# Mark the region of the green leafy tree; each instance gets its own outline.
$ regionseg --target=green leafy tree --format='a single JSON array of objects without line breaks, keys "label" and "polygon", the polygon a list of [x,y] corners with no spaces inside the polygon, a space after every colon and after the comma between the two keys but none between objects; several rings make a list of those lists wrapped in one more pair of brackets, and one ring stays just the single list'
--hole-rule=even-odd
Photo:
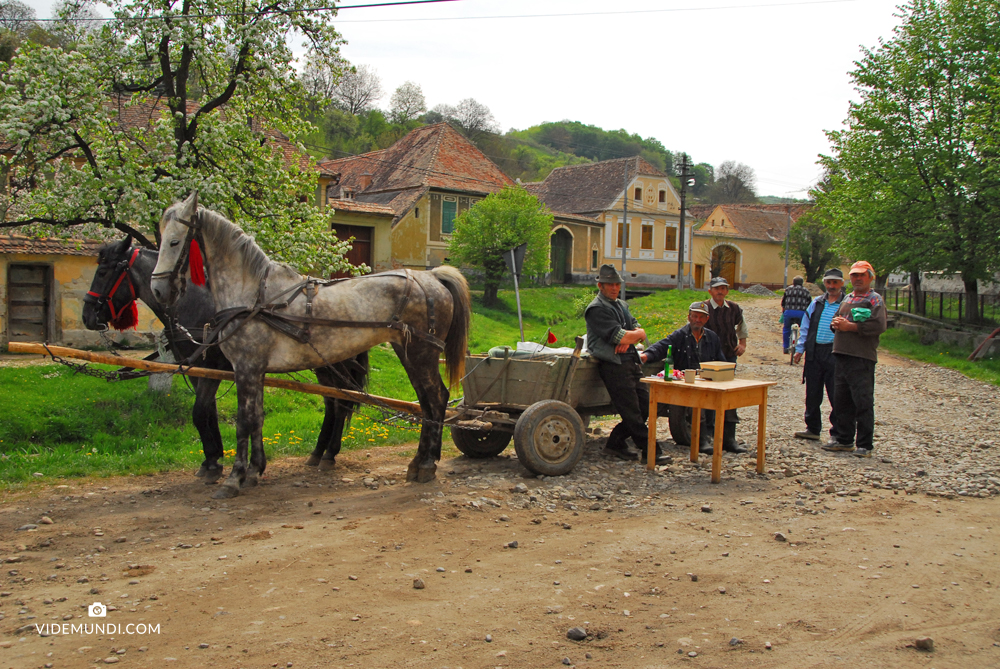
[{"label": "green leafy tree", "polygon": [[791,258],[797,261],[804,269],[806,282],[817,283],[827,267],[837,264],[838,256],[834,248],[836,237],[820,218],[809,211],[800,217],[791,228],[789,235],[789,251]]},{"label": "green leafy tree", "polygon": [[998,242],[996,123],[1000,98],[996,93],[1000,54],[996,46],[1000,33],[1000,3],[996,0],[913,0],[900,7],[902,21],[891,38],[872,51],[867,48],[852,75],[860,100],[851,104],[844,131],[827,132],[834,151],[821,161],[833,175],[833,188],[817,200],[837,232],[844,255],[869,259],[878,270],[937,270],[961,274],[967,296],[967,319],[976,320],[977,280],[989,278],[999,265]]},{"label": "green leafy tree", "polygon": [[312,128],[301,119],[307,95],[296,74],[290,38],[301,37],[313,60],[338,65],[341,39],[332,26],[333,11],[308,11],[308,0],[237,1],[213,0],[175,4],[144,0],[113,0],[113,18],[98,31],[78,31],[73,51],[25,43],[0,74],[0,135],[13,145],[13,154],[0,163],[11,184],[0,196],[0,227],[18,227],[30,233],[107,236],[126,231],[151,247],[158,236],[157,223],[165,207],[197,188],[200,199],[244,228],[274,258],[325,273],[348,268],[342,256],[346,245],[336,239],[315,204],[315,172],[296,142]]},{"label": "green leafy tree", "polygon": [[457,217],[449,246],[450,259],[459,264],[481,269],[485,276],[484,304],[491,307],[497,303],[497,292],[506,269],[503,253],[524,243],[527,243],[522,275],[541,275],[549,270],[549,239],[553,217],[550,211],[533,196],[520,186],[507,186],[497,193],[491,194]]}]

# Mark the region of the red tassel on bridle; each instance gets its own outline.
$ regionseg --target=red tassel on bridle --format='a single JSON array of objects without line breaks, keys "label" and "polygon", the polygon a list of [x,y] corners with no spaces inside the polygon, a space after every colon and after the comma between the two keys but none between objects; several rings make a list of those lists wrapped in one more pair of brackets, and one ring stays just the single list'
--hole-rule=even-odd
[{"label": "red tassel on bridle", "polygon": [[117,316],[110,321],[110,326],[119,331],[136,328],[138,321],[138,309],[134,300],[115,315]]},{"label": "red tassel on bridle", "polygon": [[193,238],[190,244],[189,265],[191,279],[194,284],[200,286],[204,286],[206,282],[203,259],[199,244]]}]

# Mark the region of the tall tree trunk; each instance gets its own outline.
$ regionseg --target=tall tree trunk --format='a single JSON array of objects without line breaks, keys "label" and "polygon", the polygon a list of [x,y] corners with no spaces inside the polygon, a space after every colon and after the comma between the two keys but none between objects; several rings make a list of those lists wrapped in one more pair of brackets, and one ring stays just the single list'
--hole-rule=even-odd
[{"label": "tall tree trunk", "polygon": [[970,281],[963,277],[963,281],[965,289],[965,303],[964,307],[965,311],[964,318],[966,322],[974,324],[979,322],[978,299],[978,282],[974,279]]},{"label": "tall tree trunk", "polygon": [[924,314],[924,309],[925,294],[921,287],[921,278],[919,269],[910,271],[910,287],[912,302],[913,313],[918,314]]},{"label": "tall tree trunk", "polygon": [[494,307],[498,302],[498,293],[499,283],[487,280],[484,286],[483,305],[487,307]]}]

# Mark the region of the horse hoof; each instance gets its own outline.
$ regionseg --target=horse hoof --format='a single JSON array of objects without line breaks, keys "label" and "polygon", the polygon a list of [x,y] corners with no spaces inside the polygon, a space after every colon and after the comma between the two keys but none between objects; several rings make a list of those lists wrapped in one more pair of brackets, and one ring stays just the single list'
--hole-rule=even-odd
[{"label": "horse hoof", "polygon": [[315,467],[321,463],[320,457],[315,455],[316,454],[311,454],[307,459],[304,464],[310,467]]},{"label": "horse hoof", "polygon": [[330,471],[336,468],[336,464],[335,460],[331,459],[324,459],[319,461],[319,471]]},{"label": "horse hoof", "polygon": [[216,481],[223,476],[223,467],[210,468],[203,465],[201,467],[195,475],[197,477],[205,478],[207,483]]},{"label": "horse hoof", "polygon": [[419,467],[417,473],[416,482],[421,483],[426,483],[436,479],[436,465],[432,465],[429,467]]},{"label": "horse hoof", "polygon": [[406,480],[409,482],[418,482],[418,468],[416,464],[411,463],[409,466],[408,464]]},{"label": "horse hoof", "polygon": [[224,484],[218,487],[220,488],[211,496],[215,499],[228,499],[236,497],[240,494],[239,488],[228,484]]}]

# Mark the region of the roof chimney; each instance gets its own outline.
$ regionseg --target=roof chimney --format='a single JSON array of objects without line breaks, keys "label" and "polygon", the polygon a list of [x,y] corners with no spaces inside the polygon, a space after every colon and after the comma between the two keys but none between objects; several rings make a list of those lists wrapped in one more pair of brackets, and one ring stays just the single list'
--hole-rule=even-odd
[{"label": "roof chimney", "polygon": [[366,170],[360,177],[360,189],[363,190],[367,189],[371,185],[372,179],[372,174]]}]

